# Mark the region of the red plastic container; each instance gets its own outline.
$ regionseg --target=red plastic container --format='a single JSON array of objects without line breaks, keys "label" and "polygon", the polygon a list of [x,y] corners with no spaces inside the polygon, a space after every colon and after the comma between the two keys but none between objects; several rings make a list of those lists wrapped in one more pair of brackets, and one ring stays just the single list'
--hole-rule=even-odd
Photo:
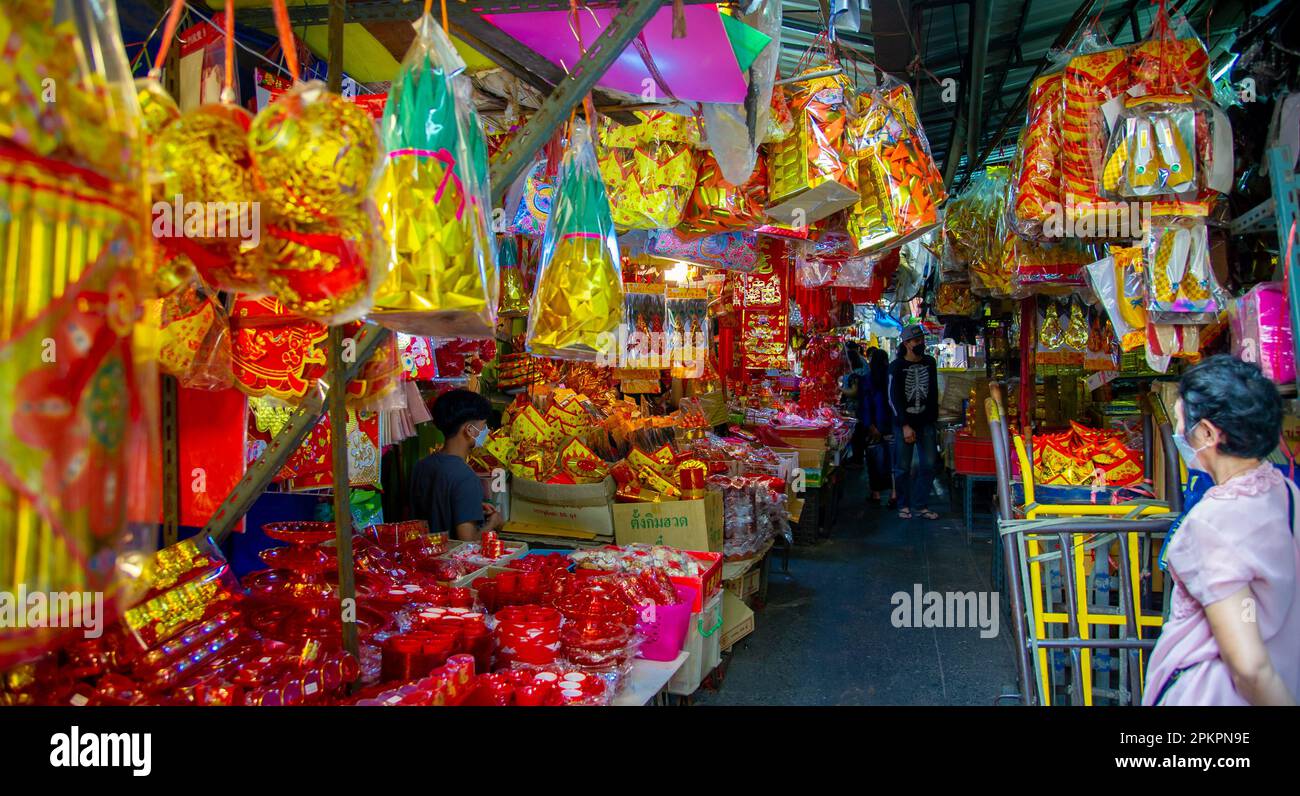
[{"label": "red plastic container", "polygon": [[996,475],[996,466],[992,439],[972,437],[963,431],[957,433],[954,448],[954,468],[957,473],[968,475]]}]

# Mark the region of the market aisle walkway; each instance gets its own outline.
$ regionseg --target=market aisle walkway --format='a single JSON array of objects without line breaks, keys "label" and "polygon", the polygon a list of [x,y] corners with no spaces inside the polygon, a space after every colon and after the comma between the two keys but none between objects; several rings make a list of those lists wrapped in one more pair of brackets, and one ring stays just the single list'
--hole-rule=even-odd
[{"label": "market aisle walkway", "polygon": [[984,640],[977,628],[896,628],[891,624],[892,594],[901,591],[910,595],[918,582],[923,591],[989,592],[991,544],[964,541],[959,514],[948,512],[947,496],[934,498],[931,507],[943,514],[939,521],[900,520],[895,512],[862,506],[867,492],[858,471],[850,471],[837,524],[828,540],[792,551],[788,575],[780,571],[780,560],[774,557],[766,607],[757,614],[755,631],[739,644],[719,692],[699,691],[696,703],[714,705],[987,705],[1015,684],[1016,674],[1004,594],[999,596],[998,636]]}]

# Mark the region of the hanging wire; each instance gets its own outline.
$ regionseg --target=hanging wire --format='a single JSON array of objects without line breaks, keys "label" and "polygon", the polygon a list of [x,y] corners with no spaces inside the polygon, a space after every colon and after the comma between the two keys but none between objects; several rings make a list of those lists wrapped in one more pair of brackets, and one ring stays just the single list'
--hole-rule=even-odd
[{"label": "hanging wire", "polygon": [[162,39],[153,67],[150,71],[150,77],[157,79],[161,74],[161,68],[165,61],[180,20],[181,14],[187,5],[185,0],[174,0],[167,16]]},{"label": "hanging wire", "polygon": [[[236,46],[267,64],[286,76],[293,77],[293,75],[282,65],[270,60],[262,54],[238,41],[237,36],[234,41]],[[217,27],[212,18],[206,16],[187,1],[185,6],[202,21]]]}]

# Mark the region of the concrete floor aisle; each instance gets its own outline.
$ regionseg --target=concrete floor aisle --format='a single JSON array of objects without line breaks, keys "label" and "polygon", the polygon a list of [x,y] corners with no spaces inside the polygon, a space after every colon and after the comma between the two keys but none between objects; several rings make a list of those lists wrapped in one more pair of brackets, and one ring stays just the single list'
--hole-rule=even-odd
[{"label": "concrete floor aisle", "polygon": [[923,592],[974,592],[988,599],[991,543],[964,540],[959,513],[949,506],[946,495],[932,498],[931,507],[942,515],[938,521],[900,520],[895,511],[863,505],[868,492],[861,470],[849,470],[837,523],[828,541],[792,549],[788,575],[781,572],[778,558],[773,560],[766,607],[757,613],[754,632],[739,644],[719,691],[699,691],[695,702],[706,705],[991,705],[997,695],[1011,691],[1016,678],[1006,595],[998,595],[997,636],[983,639],[973,616],[968,627],[895,627],[891,620],[897,591],[912,595],[917,583]]}]

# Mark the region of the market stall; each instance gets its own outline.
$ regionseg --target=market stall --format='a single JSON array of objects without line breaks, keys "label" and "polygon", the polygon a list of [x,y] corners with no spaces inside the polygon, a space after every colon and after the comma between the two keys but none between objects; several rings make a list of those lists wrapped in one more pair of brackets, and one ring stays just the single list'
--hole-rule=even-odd
[{"label": "market stall", "polygon": [[[935,456],[943,459],[969,544],[995,540],[993,582],[1014,585],[1023,701],[1132,701],[1168,583],[1151,568],[1183,484],[1170,441],[1177,375],[1221,349],[1253,362],[1294,395],[1294,156],[1270,148],[1273,208],[1236,215],[1233,102],[1204,41],[1160,2],[1132,43],[1116,44],[1082,8],[1024,90],[1023,122],[1007,163],[979,157],[979,112],[970,142],[946,128],[949,152],[933,153],[927,127],[935,92],[915,68],[883,69],[831,20],[783,43],[792,15],[778,3],[393,3],[174,3],[128,48],[113,3],[80,15],[51,0],[0,8],[17,88],[0,124],[0,184],[7,193],[0,369],[15,397],[1,402],[0,577],[2,590],[104,595],[106,632],[89,639],[49,622],[0,636],[0,705],[659,705],[717,685],[763,621],[775,550],[785,578],[798,578],[799,547],[829,543],[848,518],[881,524],[913,515],[857,511],[888,495],[905,424],[893,398],[937,403]],[[431,411],[453,389],[486,398],[492,415],[464,458],[502,524],[466,534],[414,509],[413,470],[447,442]],[[1079,552],[1031,522],[1081,516]],[[866,360],[919,363],[921,373],[875,382]],[[1100,516],[1141,524],[1142,540],[1109,538]],[[1076,650],[1080,630],[1125,652]],[[852,465],[871,446],[882,462],[869,479]],[[48,76],[59,81],[59,102],[38,99]],[[1284,244],[1263,271],[1274,232]]]}]

